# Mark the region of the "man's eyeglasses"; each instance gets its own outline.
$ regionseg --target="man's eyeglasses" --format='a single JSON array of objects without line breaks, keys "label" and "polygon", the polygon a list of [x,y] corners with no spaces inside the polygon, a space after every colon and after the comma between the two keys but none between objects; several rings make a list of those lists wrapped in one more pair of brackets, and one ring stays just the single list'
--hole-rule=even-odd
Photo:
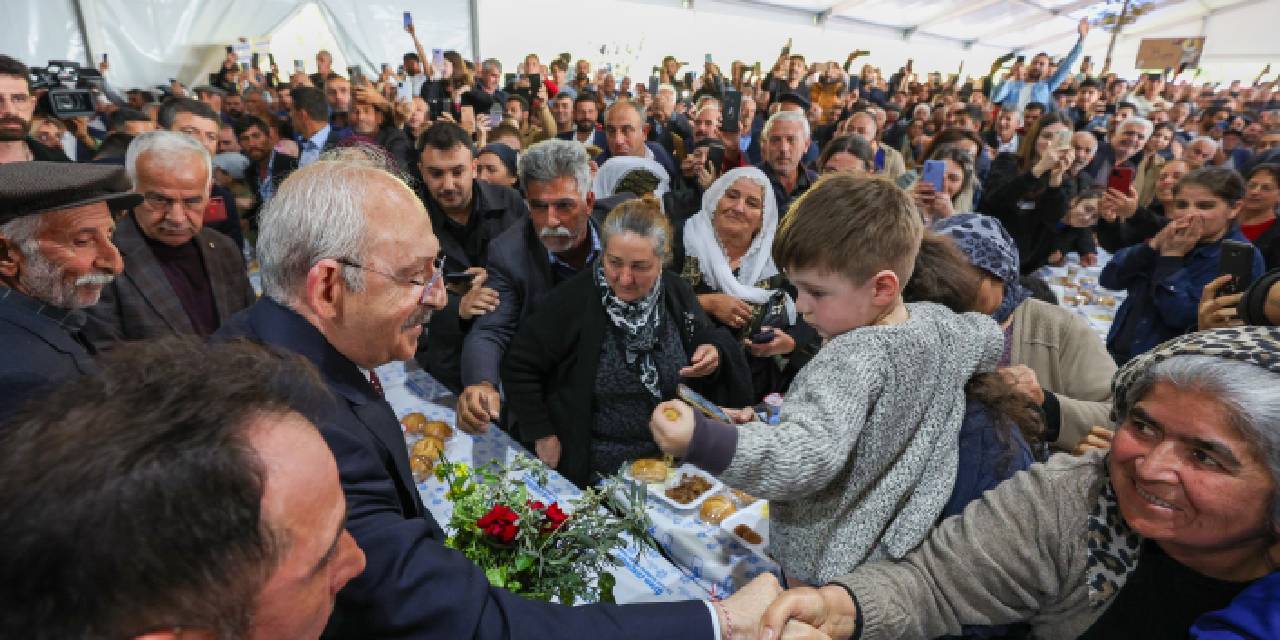
[{"label": "man's eyeglasses", "polygon": [[143,201],[151,208],[166,211],[170,209],[174,204],[181,204],[183,208],[189,211],[203,210],[206,200],[206,196],[196,196],[184,198],[173,198],[154,192],[147,192],[143,194]]},{"label": "man's eyeglasses", "polygon": [[442,254],[436,258],[432,260],[432,272],[430,278],[426,279],[416,278],[406,278],[368,267],[357,261],[347,258],[337,258],[337,262],[345,266],[375,273],[387,278],[393,282],[402,286],[423,287],[419,302],[425,304],[431,292],[443,276],[446,257]]}]

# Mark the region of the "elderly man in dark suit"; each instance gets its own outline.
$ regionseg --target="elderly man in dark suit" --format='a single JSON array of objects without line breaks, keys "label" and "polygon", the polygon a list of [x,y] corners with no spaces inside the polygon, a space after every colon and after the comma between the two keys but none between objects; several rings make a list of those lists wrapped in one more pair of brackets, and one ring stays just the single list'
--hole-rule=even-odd
[{"label": "elderly man in dark suit", "polygon": [[247,276],[241,252],[227,236],[201,226],[211,179],[209,155],[201,145],[181,133],[161,131],[144,133],[131,143],[125,163],[135,191],[144,201],[120,220],[113,239],[124,259],[124,274],[103,290],[100,302],[88,310],[92,322],[86,323],[85,334],[101,352],[109,349],[118,341],[144,340],[167,335],[210,335],[234,314],[251,305],[256,297]]},{"label": "elderly man in dark suit", "polygon": [[114,224],[111,210],[133,206],[141,198],[127,192],[129,184],[123,169],[111,166],[31,161],[0,165],[0,398],[0,423],[41,388],[95,372],[89,343],[79,334],[86,318],[80,310],[96,303],[102,290],[122,270],[122,260],[111,239]]},{"label": "elderly man in dark suit", "polygon": [[[384,363],[411,358],[427,318],[445,305],[440,248],[428,216],[410,188],[386,172],[364,164],[321,160],[297,171],[282,184],[264,216],[258,243],[265,297],[232,320],[217,336],[224,339],[243,337],[302,355],[315,364],[338,401],[336,407],[315,407],[307,417],[317,424],[336,458],[348,508],[347,528],[366,554],[366,570],[339,592],[326,635],[333,637],[511,640],[577,637],[608,638],[684,638],[713,640],[721,631],[745,631],[780,588],[772,577],[762,578],[716,607],[700,602],[569,607],[526,600],[490,585],[482,570],[444,544],[445,534],[423,504],[413,479],[400,426],[373,370]],[[333,203],[322,211],[315,207],[316,200]]]}]

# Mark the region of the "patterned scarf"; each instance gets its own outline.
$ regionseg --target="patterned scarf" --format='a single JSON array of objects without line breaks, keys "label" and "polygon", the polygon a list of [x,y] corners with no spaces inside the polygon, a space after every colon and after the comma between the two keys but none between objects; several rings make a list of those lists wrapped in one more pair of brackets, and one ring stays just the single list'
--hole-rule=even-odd
[{"label": "patterned scarf", "polygon": [[1003,323],[1031,293],[1020,284],[1020,259],[1017,246],[1007,231],[997,219],[979,213],[962,213],[934,222],[933,230],[951,238],[954,243],[969,259],[970,263],[1002,281],[1004,285],[1004,292],[1001,304],[992,315],[997,322]]},{"label": "patterned scarf", "polygon": [[653,358],[653,351],[659,339],[659,334],[662,280],[658,279],[649,293],[641,299],[631,302],[625,302],[616,297],[605,278],[602,263],[597,262],[594,273],[596,284],[600,292],[602,305],[612,324],[623,332],[626,360],[629,366],[638,368],[642,383],[656,399],[661,399],[658,371]]},{"label": "patterned scarf", "polygon": [[[1255,365],[1280,375],[1280,327],[1245,326],[1212,330],[1182,336],[1164,343],[1155,349],[1131,360],[1115,374],[1112,384],[1114,400],[1112,418],[1118,421],[1119,415],[1127,415],[1130,389],[1155,365],[1173,357],[1190,355],[1218,357]],[[1113,487],[1108,477],[1088,518],[1088,539],[1089,557],[1086,570],[1090,605],[1095,608],[1103,607],[1118,593],[1137,566],[1143,538],[1130,529],[1122,517]]]}]

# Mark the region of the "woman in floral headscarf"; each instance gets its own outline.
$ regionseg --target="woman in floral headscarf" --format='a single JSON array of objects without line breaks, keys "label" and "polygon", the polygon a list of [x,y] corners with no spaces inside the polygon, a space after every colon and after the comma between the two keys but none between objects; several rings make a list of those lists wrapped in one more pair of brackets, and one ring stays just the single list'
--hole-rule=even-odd
[{"label": "woman in floral headscarf", "polygon": [[1280,563],[1280,393],[1280,330],[1269,326],[1218,329],[1177,338],[1129,362],[1112,380],[1118,429],[1111,450],[1095,450],[1081,457],[1060,455],[1004,483],[937,528],[922,545],[901,561],[870,563],[820,589],[792,589],[773,603],[761,622],[776,635],[788,618],[800,619],[834,638],[928,638],[958,633],[962,625],[1029,622],[1036,638],[1185,638],[1201,615],[1225,609],[1238,598],[1272,598],[1254,611],[1275,610],[1275,576]]},{"label": "woman in floral headscarf", "polygon": [[1084,319],[1064,308],[1034,299],[1019,281],[1019,256],[1016,244],[1000,222],[993,217],[969,213],[946,218],[934,224],[934,230],[947,237],[966,255],[983,282],[978,298],[977,310],[990,314],[1006,331],[1006,349],[1000,365],[1005,376],[1043,409],[1045,420],[1044,441],[1068,452],[1096,426],[1110,426],[1111,395],[1106,383],[1116,368],[1102,341]]}]

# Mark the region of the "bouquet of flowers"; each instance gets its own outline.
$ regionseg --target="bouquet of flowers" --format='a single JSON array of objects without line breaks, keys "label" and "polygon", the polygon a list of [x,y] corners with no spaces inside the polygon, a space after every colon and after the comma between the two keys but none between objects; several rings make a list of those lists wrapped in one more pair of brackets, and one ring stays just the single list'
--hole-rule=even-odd
[{"label": "bouquet of flowers", "polygon": [[519,455],[508,465],[491,464],[475,469],[443,459],[435,468],[435,476],[447,486],[446,497],[454,503],[446,545],[461,552],[483,569],[490,583],[529,598],[571,605],[580,602],[613,602],[614,578],[607,569],[621,564],[614,554],[627,547],[626,534],[641,545],[650,544],[649,521],[644,512],[644,487],[631,485],[616,478],[606,478],[600,486],[585,489],[582,495],[565,505],[555,502],[548,504],[532,499],[522,479],[526,473],[545,487],[547,468],[527,456]]}]

